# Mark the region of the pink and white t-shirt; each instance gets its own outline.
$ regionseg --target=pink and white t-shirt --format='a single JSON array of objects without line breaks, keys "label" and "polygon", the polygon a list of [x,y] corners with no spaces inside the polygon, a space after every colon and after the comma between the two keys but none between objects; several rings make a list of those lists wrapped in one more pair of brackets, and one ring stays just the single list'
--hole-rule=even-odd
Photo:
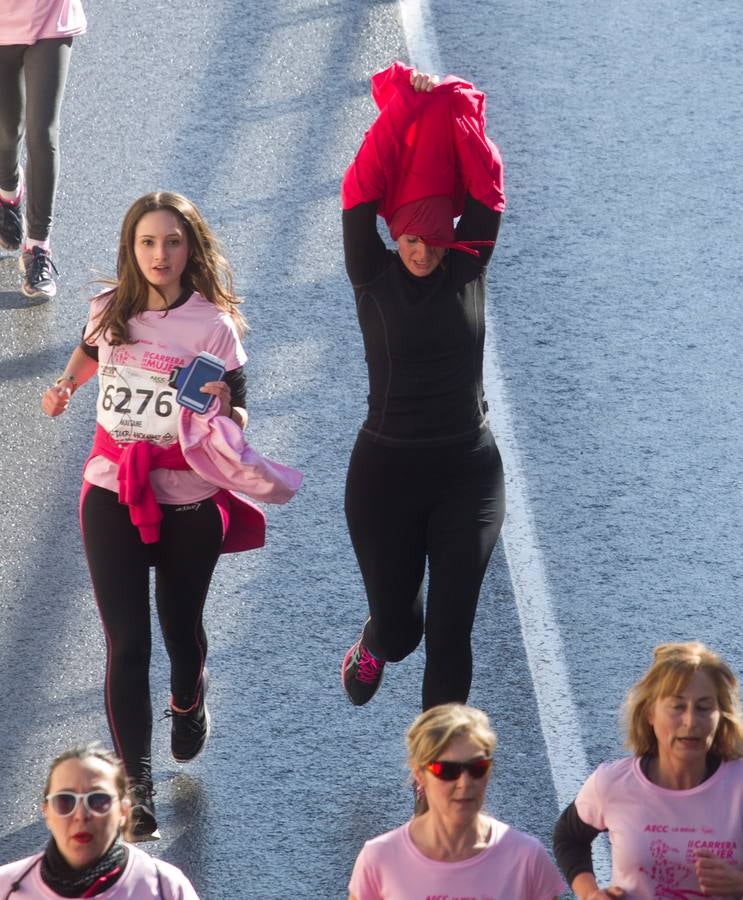
[{"label": "pink and white t-shirt", "polygon": [[[198,900],[198,896],[190,882],[180,869],[159,859],[156,864],[151,856],[135,846],[128,845],[129,855],[124,872],[114,885],[95,896],[103,900]],[[0,867],[0,897],[4,897],[14,883],[25,873],[18,888],[13,891],[11,896],[20,900],[31,898],[35,900],[59,900],[60,895],[45,884],[40,875],[40,861],[42,854],[35,855]],[[158,871],[164,892],[160,891],[157,875]]]},{"label": "pink and white t-shirt", "polygon": [[583,821],[599,830],[608,830],[612,848],[612,883],[625,891],[624,900],[690,900],[710,895],[702,895],[694,866],[694,851],[701,848],[710,851],[739,869],[743,869],[743,760],[723,762],[710,778],[691,790],[670,790],[655,785],[642,773],[639,757],[629,757],[599,766],[582,787],[575,802],[578,814]]},{"label": "pink and white t-shirt", "polygon": [[558,870],[538,840],[495,819],[487,817],[491,830],[488,846],[476,856],[457,862],[443,862],[430,859],[420,852],[410,837],[410,822],[367,842],[356,860],[349,885],[349,893],[359,900],[489,900],[550,900],[567,890]]},{"label": "pink and white t-shirt", "polygon": [[14,0],[10,3],[4,2],[0,11],[0,45],[10,45],[14,44],[31,45],[42,39],[65,38],[83,34],[86,30],[87,24],[81,0]]},{"label": "pink and white t-shirt", "polygon": [[[84,338],[88,344],[98,347],[98,380],[97,423],[119,443],[147,441],[163,446],[177,442],[179,406],[175,400],[176,390],[167,384],[172,368],[186,366],[202,349],[224,360],[227,372],[241,367],[247,358],[232,318],[195,291],[183,304],[172,307],[168,312],[149,310],[129,320],[129,333],[134,343],[112,346],[103,334],[88,340],[108,299],[105,294],[92,301]],[[200,501],[216,493],[218,489],[189,470],[154,469],[149,476],[158,503],[178,505]],[[117,465],[98,455],[87,464],[84,474],[85,481],[118,493]]]}]

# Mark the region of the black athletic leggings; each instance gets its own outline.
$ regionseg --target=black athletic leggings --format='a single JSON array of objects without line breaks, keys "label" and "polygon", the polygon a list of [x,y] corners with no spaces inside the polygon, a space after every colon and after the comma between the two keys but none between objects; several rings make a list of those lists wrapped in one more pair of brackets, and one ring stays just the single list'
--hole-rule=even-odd
[{"label": "black athletic leggings", "polygon": [[72,37],[43,39],[31,45],[16,45],[0,46],[0,82],[2,89],[0,100],[0,188],[9,191],[16,190],[22,141],[25,133],[27,150],[26,201],[29,238],[45,241],[50,235],[59,169],[59,130],[61,105],[70,61]]},{"label": "black athletic leggings", "polygon": [[[426,661],[422,695],[424,710],[441,703],[467,700],[472,676],[471,634],[481,583],[504,518],[505,498],[502,462],[492,434],[487,430],[466,443],[429,447],[393,446],[377,443],[361,431],[353,449],[347,478],[345,504],[348,526],[365,585],[371,614],[362,638],[371,651],[388,661],[400,661],[418,646],[425,631]],[[428,594],[424,613],[422,585],[427,560],[429,569]]]},{"label": "black athletic leggings", "polygon": [[105,698],[108,720],[115,747],[132,779],[138,782],[151,781],[151,750],[152,716],[149,681],[151,645],[149,583],[149,568],[154,566],[156,575],[155,595],[159,620],[171,665],[171,688],[174,705],[184,709],[195,703],[207,650],[207,641],[202,621],[203,606],[222,544],[223,526],[220,512],[212,499],[179,506],[162,505],[163,519],[158,543],[143,545],[136,527],[131,523],[128,506],[119,503],[116,493],[86,484],[81,505],[81,521],[86,555],[107,643]]}]

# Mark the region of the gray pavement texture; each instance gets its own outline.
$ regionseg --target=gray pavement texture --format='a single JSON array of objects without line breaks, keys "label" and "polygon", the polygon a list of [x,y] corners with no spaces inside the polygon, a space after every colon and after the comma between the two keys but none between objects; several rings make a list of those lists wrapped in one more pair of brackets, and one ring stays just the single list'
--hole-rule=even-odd
[{"label": "gray pavement texture", "polygon": [[[410,813],[402,734],[420,707],[421,652],[389,670],[379,696],[366,708],[352,709],[340,691],[339,662],[364,620],[365,602],[342,513],[345,468],[366,396],[362,346],[340,254],[339,177],[373,116],[367,76],[406,52],[397,3],[284,0],[270,4],[87,0],[90,33],[76,42],[63,117],[62,169],[54,243],[62,280],[56,301],[31,307],[18,292],[14,258],[0,259],[1,527],[0,582],[0,863],[31,853],[44,843],[38,798],[50,758],[73,742],[108,738],[102,699],[104,645],[77,533],[76,508],[80,472],[94,423],[93,388],[80,392],[67,415],[51,422],[39,412],[39,395],[61,370],[80,333],[95,276],[113,272],[119,222],[132,199],[158,186],[184,192],[198,203],[224,243],[247,303],[251,442],[263,452],[306,471],[306,483],[290,506],[270,509],[267,548],[220,562],[207,607],[214,732],[204,756],[185,768],[168,759],[167,721],[157,721],[153,746],[161,840],[151,851],[185,868],[203,898],[342,898],[353,861],[364,840],[403,821]],[[741,580],[741,416],[739,200],[743,30],[736,3],[528,3],[434,3],[431,7],[444,66],[488,91],[490,128],[505,157],[509,206],[491,270],[489,329],[494,332],[549,587],[590,765],[622,751],[616,710],[659,641],[701,637],[741,667],[736,624]],[[475,675],[471,701],[489,712],[500,737],[488,806],[495,815],[548,841],[557,810],[554,786],[505,559],[499,545],[485,583],[475,629]],[[156,639],[152,667],[153,707],[165,708],[168,682],[164,650]]]}]

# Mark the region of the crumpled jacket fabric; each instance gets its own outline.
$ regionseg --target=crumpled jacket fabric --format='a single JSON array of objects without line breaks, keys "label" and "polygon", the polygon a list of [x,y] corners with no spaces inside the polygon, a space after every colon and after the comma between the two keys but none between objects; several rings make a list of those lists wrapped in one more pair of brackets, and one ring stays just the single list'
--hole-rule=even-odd
[{"label": "crumpled jacket fabric", "polygon": [[471,84],[454,76],[448,76],[430,92],[415,92],[410,84],[411,67],[397,62],[371,77],[372,95],[379,110],[378,116],[367,132],[355,158],[344,174],[342,185],[342,205],[345,210],[362,203],[378,201],[378,212],[389,224],[396,211],[404,205],[426,197],[447,196],[452,199],[454,217],[462,214],[466,194],[494,211],[503,212],[506,203],[503,185],[503,165],[498,148],[486,134],[486,96]]},{"label": "crumpled jacket fabric", "polygon": [[129,506],[131,522],[138,528],[143,543],[152,544],[159,540],[162,513],[149,480],[149,472],[154,468],[191,469],[207,481],[223,490],[227,496],[229,524],[221,552],[238,552],[263,546],[265,539],[265,516],[261,509],[237,494],[244,494],[266,503],[282,504],[288,502],[300,487],[303,477],[299,471],[266,458],[249,446],[240,427],[227,417],[218,415],[216,403],[205,414],[196,414],[182,407],[179,415],[179,441],[164,448],[144,441],[118,444],[100,425],[96,427],[93,447],[88,459],[100,455],[118,464],[119,501]]},{"label": "crumpled jacket fabric", "polygon": [[266,503],[281,504],[288,502],[297,492],[303,480],[303,474],[297,470],[266,458],[249,446],[241,428],[232,419],[218,414],[218,404],[212,404],[205,414],[196,414],[184,408],[180,411],[178,429],[179,443],[188,464],[198,475],[216,486],[246,494],[252,498]]}]

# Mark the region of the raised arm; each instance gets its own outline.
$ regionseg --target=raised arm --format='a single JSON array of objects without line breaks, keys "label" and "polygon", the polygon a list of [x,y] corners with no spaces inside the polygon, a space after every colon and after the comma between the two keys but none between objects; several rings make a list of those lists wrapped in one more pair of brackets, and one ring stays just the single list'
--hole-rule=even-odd
[{"label": "raised arm", "polygon": [[353,285],[369,283],[385,266],[386,247],[377,230],[377,216],[390,188],[390,180],[397,177],[405,132],[421,107],[415,96],[431,92],[437,83],[436,77],[396,63],[387,70],[374,76],[372,80],[374,96],[381,113],[368,130],[354,159],[344,174],[341,191],[343,211],[342,219],[346,270]]},{"label": "raised arm", "polygon": [[[460,241],[497,241],[502,214],[485,205],[468,194],[465,199],[464,210],[455,231],[456,239]],[[479,257],[466,257],[465,261],[480,267],[487,266],[494,250],[494,246],[479,246]]]},{"label": "raised arm", "polygon": [[346,270],[351,283],[356,286],[368,283],[381,272],[384,266],[386,249],[377,229],[377,201],[359,204],[350,209],[344,209],[342,215],[343,237]]}]

